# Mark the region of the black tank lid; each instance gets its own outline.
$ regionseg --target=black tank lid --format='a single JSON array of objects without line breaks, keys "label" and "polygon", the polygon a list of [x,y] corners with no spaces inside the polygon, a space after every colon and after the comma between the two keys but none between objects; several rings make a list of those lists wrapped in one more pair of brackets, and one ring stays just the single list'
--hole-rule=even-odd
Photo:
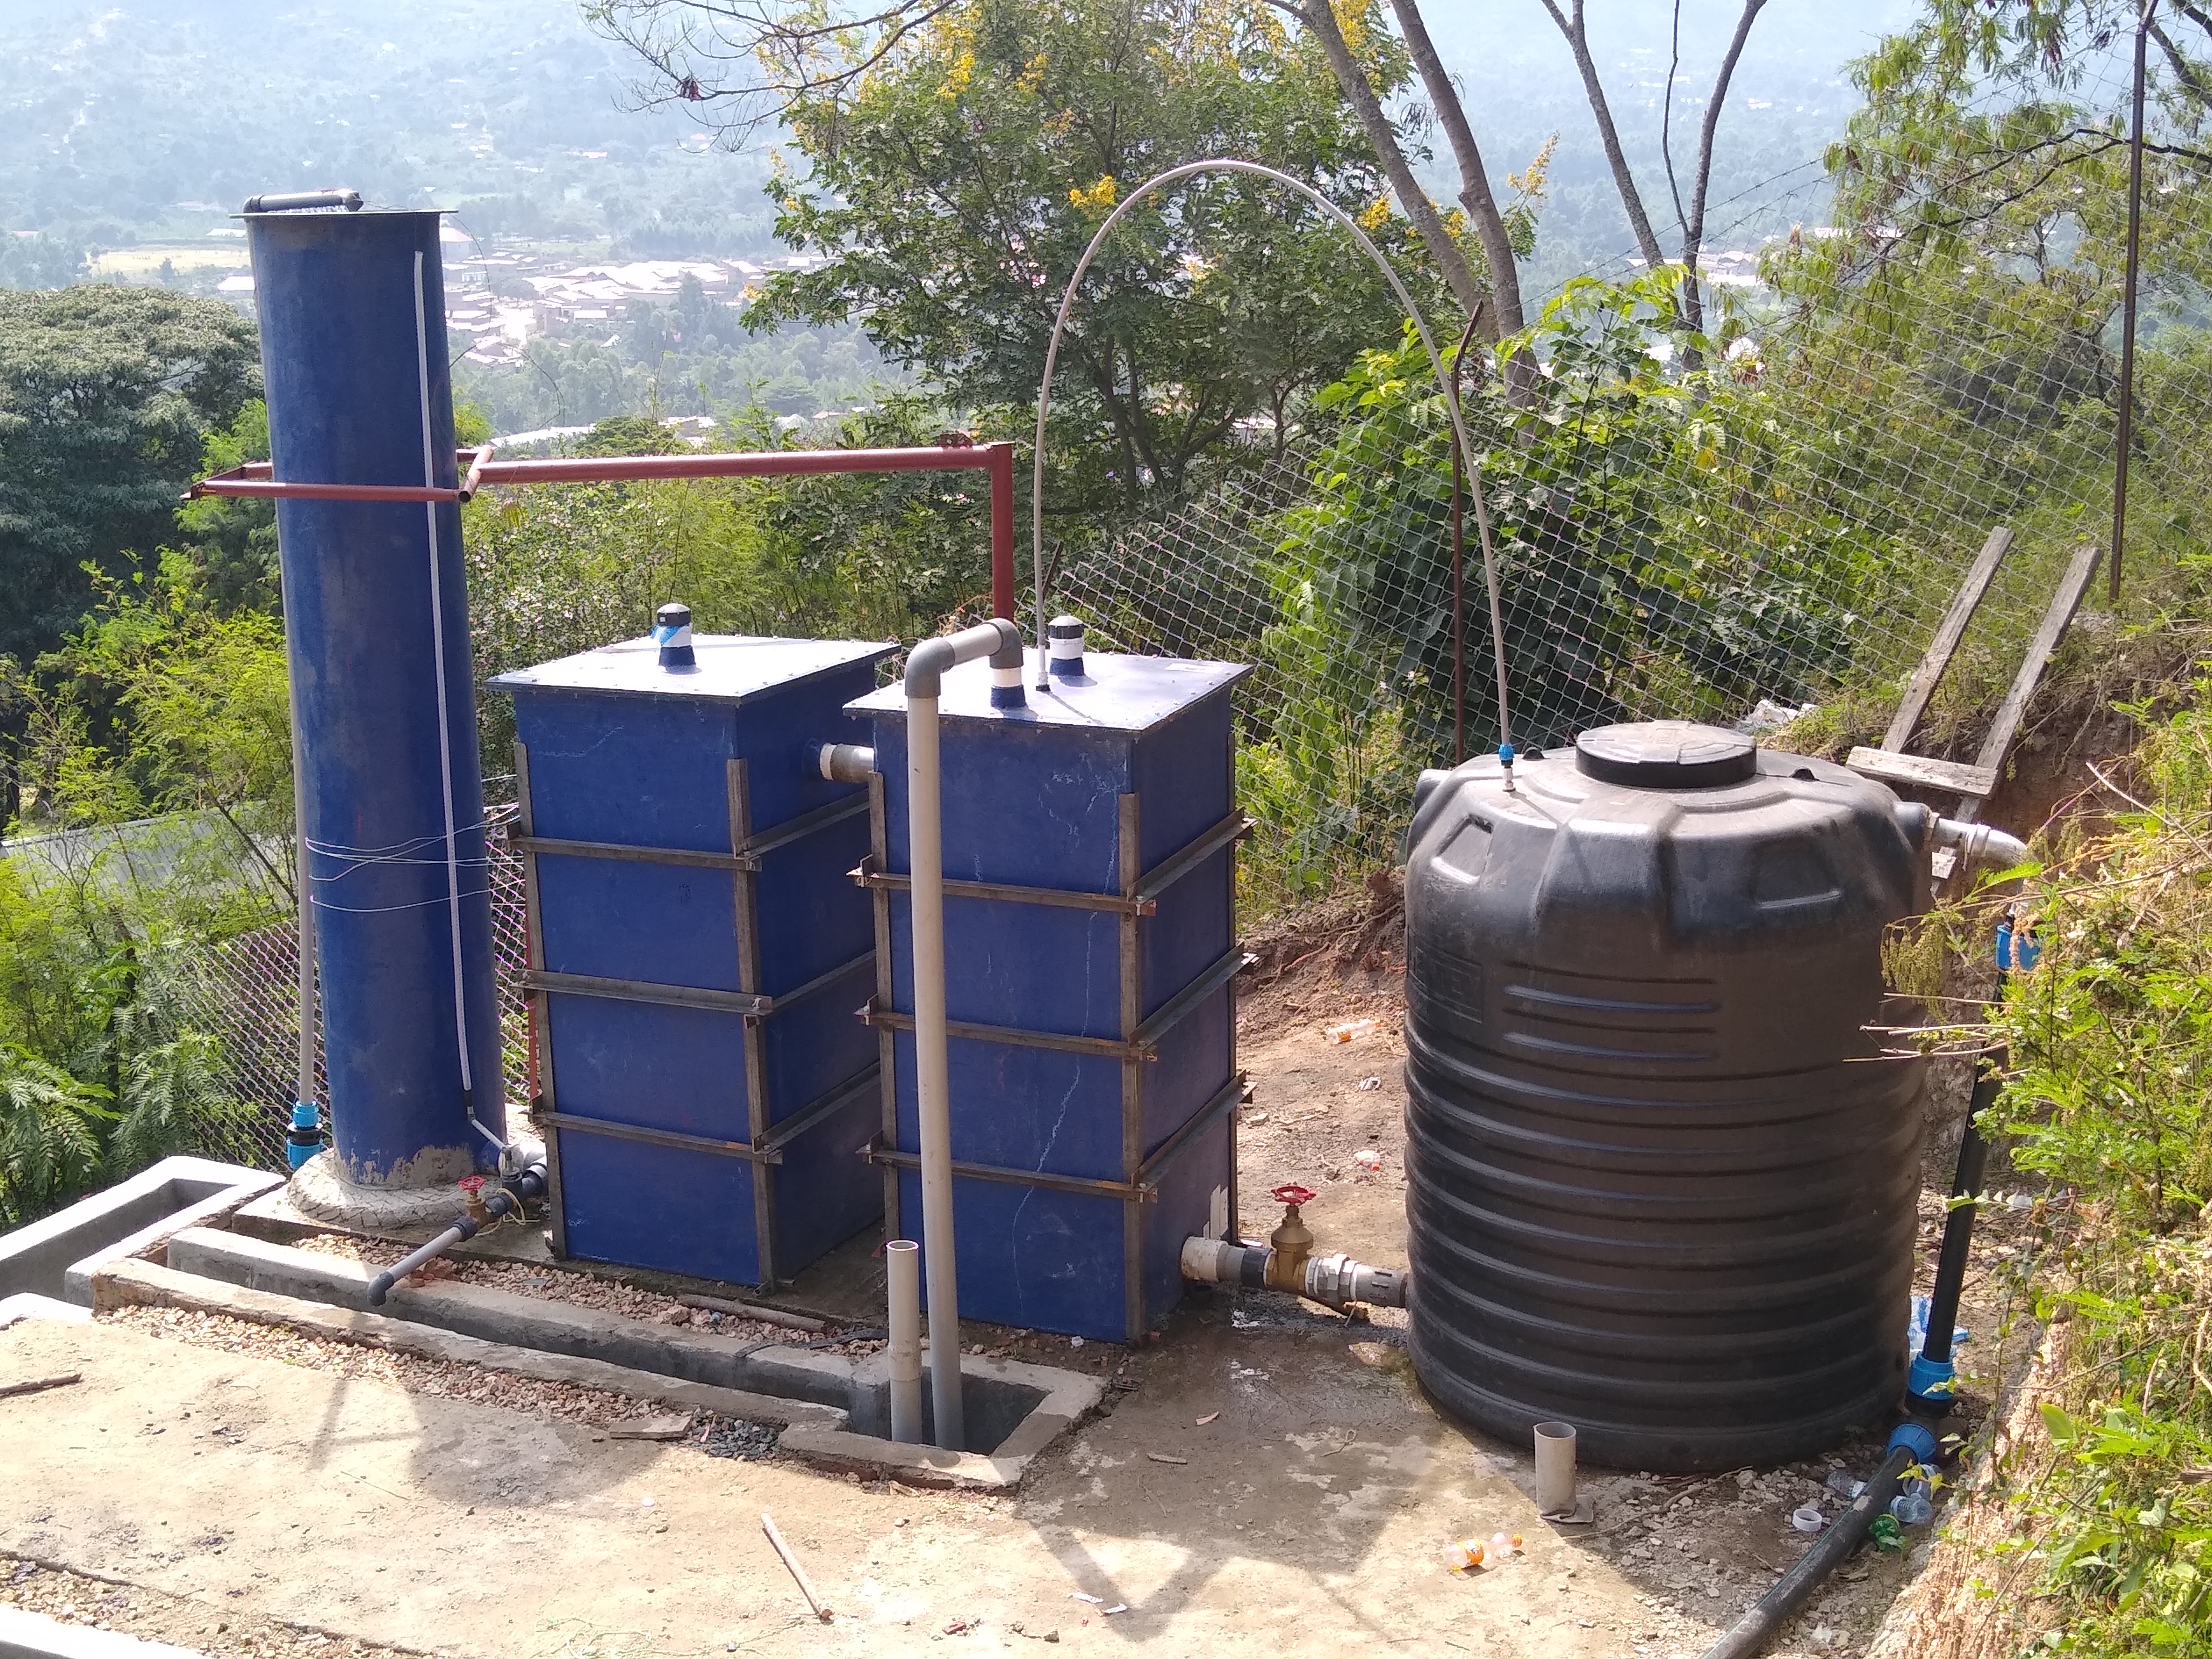
[{"label": "black tank lid", "polygon": [[1741,783],[1757,775],[1756,744],[1748,736],[1720,728],[1680,720],[1608,726],[1583,732],[1576,738],[1577,767],[1583,775],[1613,784],[1653,789],[1704,788]]}]

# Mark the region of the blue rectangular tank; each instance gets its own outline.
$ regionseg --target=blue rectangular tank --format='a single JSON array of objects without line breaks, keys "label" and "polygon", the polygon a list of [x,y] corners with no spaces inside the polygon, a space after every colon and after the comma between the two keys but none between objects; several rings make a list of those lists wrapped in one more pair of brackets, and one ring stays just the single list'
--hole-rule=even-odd
[{"label": "blue rectangular tank", "polygon": [[515,702],[520,834],[529,882],[532,966],[526,980],[536,1025],[540,1121],[548,1132],[556,1253],[750,1285],[778,1284],[880,1215],[881,1185],[860,1153],[878,1120],[876,1043],[855,1014],[873,981],[870,905],[850,877],[870,848],[868,790],[824,780],[810,763],[808,746],[854,735],[843,706],[872,684],[885,644],[701,635],[691,668],[662,668],[653,640],[626,641],[493,679]]},{"label": "blue rectangular tank", "polygon": [[[960,1312],[966,1318],[1113,1340],[1137,1340],[1180,1298],[1179,1249],[1192,1234],[1224,1235],[1236,1215],[1232,1111],[1240,1097],[1231,979],[1243,963],[1234,927],[1234,843],[1244,823],[1235,809],[1231,687],[1247,670],[1225,664],[1090,653],[1084,674],[1030,692],[1025,708],[993,708],[988,665],[977,661],[945,676],[940,705],[949,1073]],[[866,881],[877,893],[878,988],[869,1010],[882,1043],[883,1124],[874,1156],[886,1168],[885,1205],[894,1236],[921,1237],[902,690],[891,686],[852,705],[872,721],[881,804]]]}]

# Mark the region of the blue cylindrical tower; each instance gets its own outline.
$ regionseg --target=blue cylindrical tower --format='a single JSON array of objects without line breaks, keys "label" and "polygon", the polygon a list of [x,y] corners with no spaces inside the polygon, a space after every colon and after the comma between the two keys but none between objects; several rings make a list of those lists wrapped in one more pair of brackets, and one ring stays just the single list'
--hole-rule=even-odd
[{"label": "blue cylindrical tower", "polygon": [[[288,642],[304,776],[303,813],[322,986],[324,1042],[336,1160],[348,1181],[375,1188],[445,1184],[489,1164],[505,1128],[483,822],[458,505],[453,501],[401,502],[283,498],[276,505]],[[453,489],[457,477],[436,212],[315,211],[247,214],[275,475],[281,481]]]}]

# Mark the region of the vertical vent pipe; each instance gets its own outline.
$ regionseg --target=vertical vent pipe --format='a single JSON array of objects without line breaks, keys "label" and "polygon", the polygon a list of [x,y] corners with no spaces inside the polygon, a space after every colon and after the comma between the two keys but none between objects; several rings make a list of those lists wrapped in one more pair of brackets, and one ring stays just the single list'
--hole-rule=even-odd
[{"label": "vertical vent pipe", "polygon": [[907,702],[908,848],[915,997],[915,1036],[926,1280],[929,1310],[929,1369],[936,1443],[940,1448],[965,1450],[953,1212],[943,925],[942,822],[939,758],[939,696],[943,677],[953,665],[988,656],[993,671],[992,706],[1002,708],[1022,704],[1023,636],[1012,622],[1000,617],[952,635],[921,641],[909,653],[903,684]]},{"label": "vertical vent pipe", "polygon": [[888,1329],[890,1370],[890,1438],[899,1443],[919,1443],[923,1438],[920,1286],[921,1250],[915,1241],[897,1239],[888,1242],[885,1253],[889,1306]]}]

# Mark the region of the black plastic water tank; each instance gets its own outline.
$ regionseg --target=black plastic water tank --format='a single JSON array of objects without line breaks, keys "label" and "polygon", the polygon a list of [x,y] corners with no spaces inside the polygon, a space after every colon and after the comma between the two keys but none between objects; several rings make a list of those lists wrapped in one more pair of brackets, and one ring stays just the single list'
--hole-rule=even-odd
[{"label": "black plastic water tank", "polygon": [[1812,1454],[1880,1418],[1900,1395],[1915,1227],[1922,1071],[1866,1030],[1883,1015],[1882,931],[1927,902],[1926,812],[1835,764],[1757,749],[1738,734],[1678,721],[1589,732],[1572,753],[1522,762],[1510,794],[1494,758],[1423,776],[1407,865],[1408,1152],[1412,1354],[1423,1386],[1455,1416],[1523,1443],[1536,1420],[1571,1422],[1589,1462],[1641,1469],[1718,1469]]}]

